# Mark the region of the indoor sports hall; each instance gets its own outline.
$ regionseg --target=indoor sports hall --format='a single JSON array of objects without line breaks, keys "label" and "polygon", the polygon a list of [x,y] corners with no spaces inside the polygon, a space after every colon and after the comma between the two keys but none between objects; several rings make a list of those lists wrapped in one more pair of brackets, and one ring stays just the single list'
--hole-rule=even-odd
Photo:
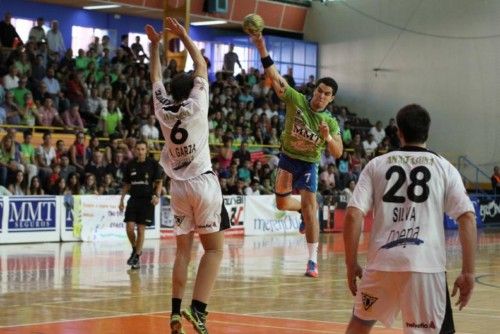
[{"label": "indoor sports hall", "polygon": [[[426,108],[432,120],[426,147],[450,161],[459,173],[474,209],[477,234],[473,293],[469,303],[461,311],[456,304],[458,296],[451,297],[456,334],[500,333],[500,168],[499,101],[500,1],[434,0],[12,0],[0,3],[0,334],[123,334],[170,333],[172,276],[176,252],[175,229],[183,220],[172,214],[170,178],[164,177],[152,225],[147,227],[139,267],[127,265],[131,249],[119,204],[128,162],[136,158],[136,142],[145,140],[151,159],[159,160],[165,141],[155,116],[149,68],[151,56],[146,24],[162,32],[165,17],[175,17],[182,23],[206,61],[209,81],[208,136],[213,171],[218,178],[231,227],[224,231],[223,259],[207,308],[207,329],[212,334],[345,333],[353,312],[354,299],[348,286],[344,235],[347,207],[363,169],[373,159],[400,148],[394,120],[399,109],[414,102]],[[247,14],[258,14],[264,22],[263,37],[275,66],[287,84],[308,97],[315,94],[316,80],[329,75],[338,83],[338,91],[326,110],[337,122],[344,152],[338,158],[322,152],[318,167],[317,216],[320,230],[317,252],[318,277],[304,276],[309,248],[300,230],[301,215],[297,212],[279,210],[274,192],[287,110],[276,94],[251,37],[241,28]],[[193,71],[193,61],[176,35],[165,30],[160,43],[161,70],[167,94],[177,73]],[[455,220],[443,214],[447,284],[450,291],[462,271],[463,231]],[[405,323],[398,314],[390,329],[377,322],[370,333],[435,333],[435,322]],[[199,236],[194,238],[183,305],[188,306],[203,249]],[[358,250],[360,266],[366,265],[370,238],[377,226],[371,211],[364,218]],[[393,232],[393,238],[409,238],[419,233],[413,228]],[[412,212],[394,211],[393,222],[408,219]],[[198,333],[185,318],[182,325],[186,334]],[[362,306],[369,310],[377,299],[367,295]],[[398,300],[403,305],[414,305],[415,300]],[[227,65],[229,53],[234,52],[232,67]],[[417,246],[402,241],[401,249]]]}]

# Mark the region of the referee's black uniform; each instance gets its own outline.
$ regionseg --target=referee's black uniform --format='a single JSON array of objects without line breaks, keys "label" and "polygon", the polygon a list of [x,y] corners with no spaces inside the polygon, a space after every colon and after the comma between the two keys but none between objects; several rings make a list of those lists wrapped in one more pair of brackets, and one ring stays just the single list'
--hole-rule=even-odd
[{"label": "referee's black uniform", "polygon": [[149,226],[153,224],[154,214],[154,206],[151,202],[155,191],[154,187],[156,181],[161,181],[162,177],[162,171],[157,161],[153,159],[148,158],[144,161],[140,162],[135,158],[127,164],[124,174],[123,182],[130,185],[129,193],[130,197],[127,203],[124,221],[126,222],[132,222]]}]

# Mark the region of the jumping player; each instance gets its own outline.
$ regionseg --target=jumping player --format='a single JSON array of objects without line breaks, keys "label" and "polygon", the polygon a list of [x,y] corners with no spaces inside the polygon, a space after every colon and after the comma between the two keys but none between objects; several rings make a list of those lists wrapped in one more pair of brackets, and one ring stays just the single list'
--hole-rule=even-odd
[{"label": "jumping player", "polygon": [[[144,239],[145,227],[153,224],[154,214],[154,206],[158,204],[161,193],[162,185],[162,174],[160,166],[156,160],[148,158],[148,147],[146,142],[142,141],[137,141],[135,148],[136,157],[128,163],[124,172],[123,185],[119,207],[119,211],[123,212],[124,208],[124,197],[130,192],[130,197],[127,203],[124,220],[126,224],[127,235],[132,247],[132,253],[126,263],[134,269],[140,268],[140,258],[142,251]],[[137,226],[137,235],[134,231]]]},{"label": "jumping player", "polygon": [[[305,232],[309,256],[305,275],[311,277],[318,277],[317,257],[319,234],[319,224],[317,216],[317,209],[316,195],[318,183],[318,167],[322,152],[326,147],[333,156],[337,158],[341,156],[343,149],[338,122],[324,109],[334,100],[338,86],[334,79],[327,77],[322,78],[317,81],[312,97],[309,98],[298,92],[288,85],[287,81],[279,74],[267,50],[263,36],[260,33],[252,36],[252,40],[259,52],[266,75],[271,78],[274,90],[280,99],[284,100],[286,104],[286,112],[285,127],[281,139],[282,149],[279,162],[275,185],[276,203],[279,210],[301,211],[302,221],[300,232]],[[300,202],[291,197],[292,189],[299,189],[301,198]]]},{"label": "jumping player", "polygon": [[217,177],[212,171],[208,140],[209,132],[208,118],[209,92],[207,65],[201,53],[190,38],[182,25],[172,18],[166,18],[166,29],[179,37],[184,44],[194,62],[195,69],[193,74],[180,73],[171,80],[172,101],[168,100],[162,79],[158,47],[161,36],[150,25],[146,26],[146,32],[151,42],[151,56],[150,73],[153,84],[154,104],[155,114],[159,122],[166,142],[161,154],[161,164],[168,176],[172,179],[170,188],[171,198],[171,207],[174,218],[177,249],[172,278],[172,296],[171,331],[176,334],[183,333],[181,319],[181,304],[186,284],[194,233],[198,232],[204,251],[199,265],[194,288],[191,306],[182,311],[182,315],[193,324],[196,331],[201,334],[208,333],[206,326],[206,307],[218,273],[223,254],[223,230],[229,227],[229,218],[224,206],[222,194]]},{"label": "jumping player", "polygon": [[[454,166],[442,157],[425,148],[431,119],[427,111],[418,105],[407,105],[397,113],[398,136],[403,148],[372,159],[363,170],[347,208],[344,233],[348,285],[355,298],[353,315],[346,333],[351,334],[369,333],[377,319],[389,328],[401,309],[404,333],[455,333],[446,279],[445,269],[446,259],[443,214],[447,214],[458,221],[460,241],[462,248],[462,270],[454,284],[452,296],[459,292],[458,304],[460,309],[467,305],[472,293],[474,282],[474,253],[476,245],[476,227],[473,206],[467,194],[460,175]],[[373,208],[374,222],[369,242],[366,267],[363,272],[357,261],[357,251],[363,218]],[[360,277],[361,281],[357,287],[356,277]]]}]

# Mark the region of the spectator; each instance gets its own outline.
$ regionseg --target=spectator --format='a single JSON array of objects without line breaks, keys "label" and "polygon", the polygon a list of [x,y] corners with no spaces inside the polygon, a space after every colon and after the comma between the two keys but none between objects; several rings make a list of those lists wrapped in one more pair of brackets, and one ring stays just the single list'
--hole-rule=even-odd
[{"label": "spectator", "polygon": [[22,166],[20,162],[20,154],[14,142],[13,138],[9,135],[4,135],[0,143],[0,185],[7,186],[7,181],[20,169],[24,171]]},{"label": "spectator", "polygon": [[345,121],[344,125],[344,129],[342,133],[342,139],[345,146],[349,146],[351,144],[352,140],[352,134],[349,121]]},{"label": "spectator", "polygon": [[21,196],[23,196],[27,194],[27,189],[24,174],[21,170],[18,170],[15,175],[16,175],[14,180],[9,184],[8,188],[12,195]]},{"label": "spectator", "polygon": [[112,135],[109,139],[108,144],[105,148],[105,150],[104,159],[106,164],[111,163],[114,155],[119,151],[120,147],[120,140],[118,136]]},{"label": "spectator", "polygon": [[250,160],[243,160],[245,161],[241,162],[237,172],[238,178],[244,180],[245,184],[249,186],[251,179],[252,175],[251,168],[252,164]]},{"label": "spectator", "polygon": [[250,161],[251,163],[251,155],[247,148],[248,148],[248,143],[244,141],[240,143],[240,149],[236,150],[233,155],[232,158],[235,159],[235,158],[239,159],[240,163],[240,166],[243,166],[246,161]]},{"label": "spectator", "polygon": [[390,141],[388,137],[385,137],[382,142],[382,143],[379,144],[376,151],[376,156],[378,156],[386,153],[390,151],[391,147],[390,146]]},{"label": "spectator", "polygon": [[40,181],[40,179],[38,176],[34,176],[30,181],[31,185],[29,187],[27,195],[44,195],[45,193]]},{"label": "spectator", "polygon": [[367,160],[368,159],[370,159],[374,157],[376,149],[378,148],[378,144],[375,141],[372,133],[369,133],[367,137],[367,139],[362,142],[363,148],[365,152]]},{"label": "spectator", "polygon": [[319,188],[320,192],[327,191],[331,191],[335,188],[337,183],[336,180],[338,177],[338,172],[334,163],[330,163],[327,168],[327,170],[323,171],[320,175],[320,179]]},{"label": "spectator", "polygon": [[[103,35],[101,41],[101,46],[98,50],[98,53],[101,49],[103,53],[106,48],[108,50],[110,54],[114,54],[116,49],[111,43],[110,39],[108,35]],[[98,54],[99,56],[99,53]]]},{"label": "spectator", "polygon": [[112,135],[120,135],[122,131],[122,127],[121,122],[123,118],[121,111],[116,107],[116,101],[113,99],[108,99],[108,107],[101,112],[101,124],[100,126],[103,132],[103,136],[108,137]]},{"label": "spectator", "polygon": [[68,100],[69,98],[70,103],[79,104],[80,106],[84,106],[86,95],[86,90],[83,83],[82,78],[83,74],[82,70],[77,72],[71,72],[68,79],[66,83],[66,93]]},{"label": "spectator", "polygon": [[293,67],[288,67],[287,72],[287,74],[283,75],[283,77],[287,82],[289,86],[295,89],[296,87],[296,83],[293,76]]},{"label": "spectator", "polygon": [[148,118],[148,122],[142,126],[140,131],[142,139],[148,143],[149,149],[157,150],[161,149],[158,141],[159,139],[159,133],[158,129],[155,124],[156,124],[156,118],[154,114],[150,114]]},{"label": "spectator", "polygon": [[230,166],[231,162],[233,158],[232,141],[233,141],[231,137],[226,137],[223,142],[223,146],[219,148],[219,151],[217,156],[219,163],[221,169],[228,169]]},{"label": "spectator", "polygon": [[391,118],[388,125],[385,129],[385,134],[389,139],[390,148],[395,149],[395,148],[399,148],[400,144],[398,135],[397,134],[398,129],[397,128],[396,123],[394,118]]},{"label": "spectator", "polygon": [[92,136],[86,149],[85,150],[85,159],[87,162],[91,160],[93,156],[94,152],[99,150],[99,146],[100,146],[99,140],[96,136]]},{"label": "spectator", "polygon": [[12,89],[11,91],[14,95],[14,100],[17,105],[22,109],[25,105],[25,95],[28,93],[32,93],[26,88],[28,80],[28,76],[22,75],[19,81],[19,83],[17,87]]},{"label": "spectator", "polygon": [[46,72],[46,76],[42,79],[42,82],[46,85],[47,89],[47,92],[54,102],[54,106],[55,106],[57,110],[59,106],[59,99],[62,97],[60,84],[58,80],[55,76],[55,70],[52,66],[48,68]]},{"label": "spectator", "polygon": [[128,34],[123,34],[121,37],[121,41],[120,48],[128,58],[129,61],[134,60],[135,60],[135,56],[132,50],[128,45],[129,43]]},{"label": "spectator", "polygon": [[71,193],[70,189],[69,191],[66,185],[66,180],[63,178],[61,177],[57,179],[55,183],[51,189],[51,194],[54,195],[67,195],[71,194]]},{"label": "spectator", "polygon": [[70,159],[68,155],[69,154],[63,154],[60,158],[60,163],[59,161],[60,169],[59,174],[61,178],[64,178],[67,182],[69,177],[69,176],[77,171],[75,166],[70,164]]},{"label": "spectator", "polygon": [[64,126],[64,123],[60,117],[57,111],[53,106],[53,101],[50,97],[46,97],[42,106],[38,109],[37,118],[37,123],[42,126]]},{"label": "spectator", "polygon": [[494,194],[500,194],[500,167],[495,165],[491,179],[492,190]]},{"label": "spectator", "polygon": [[62,118],[66,129],[82,131],[84,130],[84,125],[82,119],[80,115],[80,108],[78,104],[72,104],[69,109],[63,112]]},{"label": "spectator", "polygon": [[366,154],[363,145],[361,141],[361,136],[358,132],[357,134],[355,134],[352,142],[351,143],[348,148],[351,149],[352,149],[353,152],[357,152],[361,157],[364,157]]},{"label": "spectator", "polygon": [[345,202],[345,203],[349,203],[356,185],[356,181],[354,180],[350,180],[347,186],[347,187],[344,188],[341,194],[344,196]]},{"label": "spectator", "polygon": [[35,26],[30,29],[29,36],[29,40],[38,43],[43,41],[46,40],[46,36],[45,31],[43,27],[44,23],[44,18],[42,17],[38,17],[37,20],[36,26]]},{"label": "spectator", "polygon": [[381,121],[377,121],[375,125],[375,126],[372,127],[369,132],[370,133],[373,135],[375,142],[376,140],[377,145],[381,143],[383,139],[386,135],[384,130],[382,126],[382,122]]},{"label": "spectator", "polygon": [[102,180],[105,174],[105,167],[103,159],[103,154],[99,151],[95,151],[92,160],[88,163],[87,164],[85,168],[85,173],[87,174],[91,174],[95,176],[95,182],[100,183]]},{"label": "spectator", "polygon": [[7,113],[3,105],[4,104],[0,105],[0,125],[4,124],[6,123]]},{"label": "spectator", "polygon": [[56,155],[55,162],[59,164],[63,155],[67,155],[68,153],[68,151],[65,146],[65,142],[61,139],[60,139],[56,141],[55,153]]},{"label": "spectator", "polygon": [[87,173],[85,176],[85,181],[81,192],[85,195],[98,195],[98,192],[95,175],[91,173]]},{"label": "spectator", "polygon": [[347,108],[345,107],[341,107],[340,110],[340,114],[336,117],[338,121],[340,127],[342,131],[343,131],[345,127],[345,123],[348,122]]},{"label": "spectator", "polygon": [[36,55],[35,59],[35,63],[33,64],[31,72],[31,77],[28,79],[31,79],[31,84],[34,90],[38,89],[39,86],[41,82],[46,76],[46,69],[43,60],[43,56],[41,55]]},{"label": "spectator", "polygon": [[20,122],[21,125],[30,126],[34,126],[36,122],[37,116],[38,113],[36,104],[33,100],[33,96],[31,92],[28,91],[24,96],[24,100],[23,107],[19,108]]},{"label": "spectator", "polygon": [[134,54],[134,58],[140,60],[145,59],[143,58],[149,59],[149,58],[146,54],[143,47],[140,42],[140,36],[136,36],[135,39],[135,44],[134,42],[131,46],[132,53]]},{"label": "spectator", "polygon": [[15,28],[11,23],[12,16],[10,12],[5,12],[4,20],[0,22],[0,45],[9,48],[16,48],[15,42],[17,38],[17,43],[22,44],[21,38],[19,36]]},{"label": "spectator", "polygon": [[98,188],[98,191],[100,195],[114,195],[119,194],[119,190],[117,187],[116,183],[115,183],[112,175],[108,173],[106,173],[103,180],[101,183]]},{"label": "spectator", "polygon": [[52,137],[50,132],[43,133],[43,140],[42,144],[38,148],[36,156],[37,166],[39,170],[39,174],[41,179],[43,185],[52,171],[51,166],[56,158],[56,153],[51,141]]},{"label": "spectator", "polygon": [[124,155],[122,151],[118,150],[114,153],[112,161],[107,165],[105,170],[106,174],[110,174],[114,177],[113,178],[116,183],[121,184],[124,176],[125,166],[124,159]]},{"label": "spectator", "polygon": [[334,156],[327,150],[324,150],[324,151],[321,156],[321,159],[319,164],[320,170],[326,170],[329,165],[332,164],[336,164],[336,160]]},{"label": "spectator", "polygon": [[238,64],[239,68],[242,69],[242,67],[239,60],[238,54],[237,54],[233,51],[234,49],[234,45],[232,42],[229,46],[229,51],[224,55],[223,62],[223,66],[222,70],[226,73],[227,76],[233,76],[234,72],[234,68],[235,64]]},{"label": "spectator", "polygon": [[18,74],[21,76],[25,76],[30,75],[32,68],[31,60],[28,58],[28,54],[25,52],[21,52],[20,56],[16,61],[15,59],[14,65],[18,70]]},{"label": "spectator", "polygon": [[60,30],[59,29],[59,23],[56,19],[51,22],[51,28],[47,33],[46,35],[49,52],[60,55],[62,55],[66,52],[66,48],[62,34]]},{"label": "spectator", "polygon": [[81,131],[77,131],[75,135],[75,139],[74,143],[70,146],[69,151],[70,160],[72,165],[76,167],[79,172],[83,172],[87,163],[86,155],[85,142],[85,134]]},{"label": "spectator", "polygon": [[32,136],[32,132],[29,130],[25,130],[23,134],[23,143],[20,144],[19,147],[21,162],[23,164],[24,168],[28,175],[27,180],[29,181],[27,186],[31,186],[31,181],[38,173],[38,169],[36,165],[36,150],[32,143],[31,145]]},{"label": "spectator", "polygon": [[83,192],[80,183],[80,175],[77,173],[72,173],[68,175],[67,184],[67,188],[69,192],[73,195],[79,195],[83,194]]},{"label": "spectator", "polygon": [[16,66],[14,65],[10,65],[8,69],[8,73],[3,77],[3,86],[7,91],[15,88],[18,87],[19,83],[18,70]]}]

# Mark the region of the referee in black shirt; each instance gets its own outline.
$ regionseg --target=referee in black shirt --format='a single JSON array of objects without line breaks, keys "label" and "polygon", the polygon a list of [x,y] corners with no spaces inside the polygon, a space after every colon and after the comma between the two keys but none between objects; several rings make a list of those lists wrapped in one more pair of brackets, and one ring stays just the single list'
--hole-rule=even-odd
[{"label": "referee in black shirt", "polygon": [[[119,207],[122,213],[124,209],[124,198],[128,192],[131,194],[127,204],[124,221],[126,224],[127,235],[132,247],[132,254],[126,263],[134,269],[140,268],[139,258],[142,253],[144,238],[145,227],[153,224],[154,214],[154,206],[158,204],[162,188],[162,171],[157,161],[153,159],[147,158],[148,152],[148,147],[146,141],[138,141],[135,147],[135,158],[129,162],[125,169],[123,180],[123,187]],[[135,233],[135,226],[137,226],[137,237]]]}]

